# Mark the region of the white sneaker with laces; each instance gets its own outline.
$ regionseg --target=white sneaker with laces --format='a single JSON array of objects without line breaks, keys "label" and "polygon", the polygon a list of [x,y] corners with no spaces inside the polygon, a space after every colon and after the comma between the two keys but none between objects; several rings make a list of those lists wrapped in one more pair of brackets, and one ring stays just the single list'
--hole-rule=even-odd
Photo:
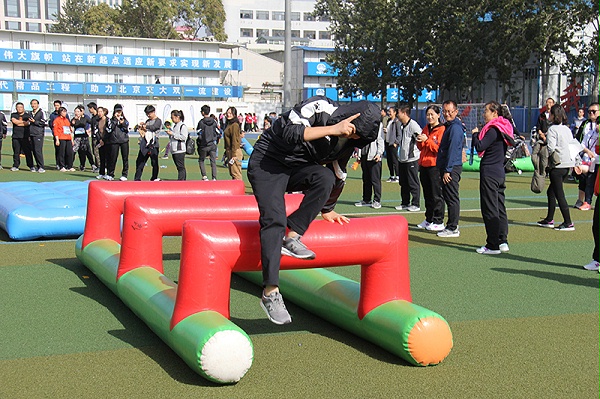
[{"label": "white sneaker with laces", "polygon": [[126,176],[122,176],[118,179],[121,181],[126,181],[128,180]]},{"label": "white sneaker with laces", "polygon": [[381,206],[380,202],[376,201],[373,201],[372,206],[372,208],[376,209],[380,209],[381,207]]},{"label": "white sneaker with laces", "polygon": [[498,248],[498,250],[494,250],[490,249],[485,246],[482,246],[475,251],[479,254],[493,255],[500,254],[501,254],[501,252]]},{"label": "white sneaker with laces", "polygon": [[599,269],[599,262],[594,260],[589,263],[583,266],[584,269],[592,271],[598,271]]},{"label": "white sneaker with laces", "polygon": [[426,230],[430,231],[439,232],[444,230],[445,229],[445,225],[443,223],[439,224],[431,223],[427,228],[426,226]]},{"label": "white sneaker with laces", "polygon": [[460,233],[458,229],[454,230],[450,230],[446,228],[445,229],[437,233],[438,238],[439,237],[450,238],[459,237],[460,235]]},{"label": "white sneaker with laces", "polygon": [[504,253],[507,252],[509,252],[509,247],[507,243],[501,243],[499,246],[499,250]]},{"label": "white sneaker with laces", "polygon": [[428,229],[428,227],[432,224],[425,220],[424,221],[416,225],[417,228],[422,229]]},{"label": "white sneaker with laces", "polygon": [[361,200],[360,202],[356,202],[354,205],[357,207],[371,207],[372,205],[372,203],[370,202],[366,202]]},{"label": "white sneaker with laces", "polygon": [[416,212],[420,211],[420,207],[413,205],[408,205],[410,206],[406,207],[406,210],[410,212]]}]

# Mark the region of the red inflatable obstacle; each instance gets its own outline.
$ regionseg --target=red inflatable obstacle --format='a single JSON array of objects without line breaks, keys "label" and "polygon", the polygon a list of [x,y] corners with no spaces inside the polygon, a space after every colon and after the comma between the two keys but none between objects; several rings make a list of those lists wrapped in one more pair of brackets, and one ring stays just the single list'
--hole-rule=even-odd
[{"label": "red inflatable obstacle", "polygon": [[[281,262],[281,270],[362,265],[360,296],[356,315],[361,319],[370,311],[382,304],[394,300],[411,301],[407,238],[408,231],[406,219],[400,216],[370,218],[354,219],[348,224],[341,225],[323,221],[314,221],[303,238],[304,243],[316,253],[316,259],[311,261],[302,260],[283,256]],[[206,310],[214,310],[229,318],[230,277],[232,272],[261,271],[259,222],[228,221],[186,221],[183,227],[183,240],[179,281],[172,326],[192,314]]]},{"label": "red inflatable obstacle", "polygon": [[[157,201],[156,197],[150,196],[134,196],[126,199],[124,208],[120,259],[118,269],[117,278],[131,270],[142,266],[155,268],[158,272],[163,273],[162,256],[163,258],[162,241],[163,236],[181,236],[185,220],[258,220],[259,214],[257,203],[253,196],[245,195],[217,196],[211,195],[193,196],[169,196],[167,201]],[[298,194],[285,195],[286,210],[288,215],[298,208],[303,196]]]},{"label": "red inflatable obstacle", "polygon": [[[160,197],[194,195],[242,195],[246,192],[244,182],[231,180],[232,181],[175,181],[141,182],[137,181],[129,182],[119,182],[97,181],[89,183],[87,212],[82,247],[86,247],[89,243],[99,239],[107,238],[119,243],[121,236],[121,216],[123,212],[125,198],[130,196],[141,195]],[[164,203],[162,199],[156,201]]]}]

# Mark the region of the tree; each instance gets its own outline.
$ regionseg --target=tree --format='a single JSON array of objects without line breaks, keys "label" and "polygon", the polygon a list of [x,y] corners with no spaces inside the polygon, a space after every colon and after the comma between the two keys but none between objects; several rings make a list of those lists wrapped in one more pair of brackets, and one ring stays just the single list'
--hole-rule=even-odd
[{"label": "tree", "polygon": [[119,22],[120,12],[104,3],[99,3],[98,5],[90,8],[83,16],[83,18],[86,34],[102,36],[112,36],[114,37],[123,36],[122,26]]},{"label": "tree", "polygon": [[178,9],[175,3],[169,1],[155,0],[124,0],[118,9],[120,12],[120,22],[123,28],[123,35],[127,37],[153,38],[168,39],[178,39],[179,37],[174,27],[176,21],[178,16]]},{"label": "tree", "polygon": [[218,41],[226,41],[227,39],[224,28],[224,24],[226,17],[225,11],[221,0],[186,0],[179,3],[179,17],[184,26],[188,27],[187,35],[195,38],[203,27],[206,27],[209,33]]},{"label": "tree", "polygon": [[88,11],[92,5],[91,0],[66,0],[61,9],[56,17],[56,23],[50,26],[49,32],[54,33],[60,33],[84,35],[88,34],[86,28],[83,17],[84,13]]}]

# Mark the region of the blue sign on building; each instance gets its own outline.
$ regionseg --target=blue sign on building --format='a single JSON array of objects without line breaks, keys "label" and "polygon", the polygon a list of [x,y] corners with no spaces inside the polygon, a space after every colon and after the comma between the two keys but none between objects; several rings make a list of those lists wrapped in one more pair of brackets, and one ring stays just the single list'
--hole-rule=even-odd
[{"label": "blue sign on building", "polygon": [[204,58],[178,57],[146,56],[137,56],[113,54],[80,53],[0,48],[0,62],[7,62],[60,65],[88,66],[159,69],[210,70],[226,70],[239,71],[243,69],[242,59]]},{"label": "blue sign on building", "polygon": [[[355,94],[351,96],[345,96],[340,93],[337,88],[328,88],[318,87],[316,88],[305,88],[304,91],[305,99],[317,95],[325,96],[339,102],[343,102],[367,100],[373,102],[381,102],[381,96],[374,96],[370,94],[369,95]],[[424,90],[418,98],[418,102],[435,102],[437,99],[437,91],[428,91]],[[387,102],[392,103],[406,101],[404,98],[398,99],[399,93],[398,88],[389,88],[386,93],[387,97]]]}]

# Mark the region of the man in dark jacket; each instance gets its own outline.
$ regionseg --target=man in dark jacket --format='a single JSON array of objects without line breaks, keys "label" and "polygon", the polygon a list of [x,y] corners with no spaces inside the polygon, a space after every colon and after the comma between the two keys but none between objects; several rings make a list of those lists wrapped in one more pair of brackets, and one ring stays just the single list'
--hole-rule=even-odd
[{"label": "man in dark jacket", "polygon": [[29,140],[29,127],[31,114],[25,111],[24,106],[22,102],[17,102],[15,106],[16,112],[11,114],[11,121],[13,125],[12,137],[13,159],[13,165],[10,171],[19,171],[20,161],[20,155],[22,152],[25,156],[27,166],[32,172],[36,172],[35,168],[33,165],[33,160]]},{"label": "man in dark jacket", "polygon": [[[379,125],[379,107],[366,101],[340,106],[322,95],[307,99],[279,117],[269,129],[264,132],[256,143],[248,164],[248,177],[258,204],[260,215],[261,260],[263,271],[263,291],[261,305],[270,320],[276,324],[286,324],[292,322],[278,289],[281,254],[301,259],[314,259],[316,255],[299,240],[320,211],[325,220],[342,224],[350,220],[334,211],[335,204],[343,188],[347,163],[355,147],[362,148],[376,139]],[[304,197],[298,209],[286,217],[284,195],[288,191],[303,191]]]},{"label": "man in dark jacket", "polygon": [[199,122],[197,126],[197,132],[198,136],[197,143],[200,170],[202,175],[202,180],[208,180],[204,163],[207,155],[209,156],[211,167],[212,180],[217,180],[217,169],[216,164],[218,128],[217,122],[214,118],[210,116],[210,107],[206,105],[201,106],[201,111],[203,118]]},{"label": "man in dark jacket", "polygon": [[[3,112],[0,112],[0,161],[1,159],[2,144],[4,138],[5,139],[7,135],[7,123],[6,118]],[[3,169],[3,168],[0,162],[0,170]]]},{"label": "man in dark jacket", "polygon": [[458,226],[460,211],[459,184],[461,178],[462,168],[462,152],[464,136],[464,129],[461,121],[457,118],[458,110],[456,102],[449,100],[443,103],[442,107],[445,120],[446,129],[439,147],[436,164],[440,170],[440,174],[442,181],[442,192],[444,200],[448,208],[448,218],[445,229],[436,234],[440,237],[460,237]]},{"label": "man in dark jacket", "polygon": [[[55,119],[59,116],[59,110],[61,106],[62,108],[62,101],[60,100],[54,100],[53,102],[54,110],[48,117],[48,128],[49,126],[51,132],[53,132],[53,123]],[[58,165],[59,165],[58,159],[59,147],[55,145],[55,160],[57,167],[57,169],[59,169]]]},{"label": "man in dark jacket", "polygon": [[39,102],[37,99],[33,99],[29,102],[32,108],[29,131],[30,131],[30,145],[36,164],[37,172],[41,173],[45,173],[43,153],[43,146],[46,123],[46,114],[39,106]]},{"label": "man in dark jacket", "polygon": [[90,116],[90,129],[92,133],[91,142],[91,149],[93,153],[94,157],[94,163],[92,169],[92,173],[98,173],[99,169],[100,161],[99,147],[100,137],[98,137],[97,132],[98,131],[97,126],[99,118],[98,115],[98,105],[94,102],[89,102],[87,106]]}]

